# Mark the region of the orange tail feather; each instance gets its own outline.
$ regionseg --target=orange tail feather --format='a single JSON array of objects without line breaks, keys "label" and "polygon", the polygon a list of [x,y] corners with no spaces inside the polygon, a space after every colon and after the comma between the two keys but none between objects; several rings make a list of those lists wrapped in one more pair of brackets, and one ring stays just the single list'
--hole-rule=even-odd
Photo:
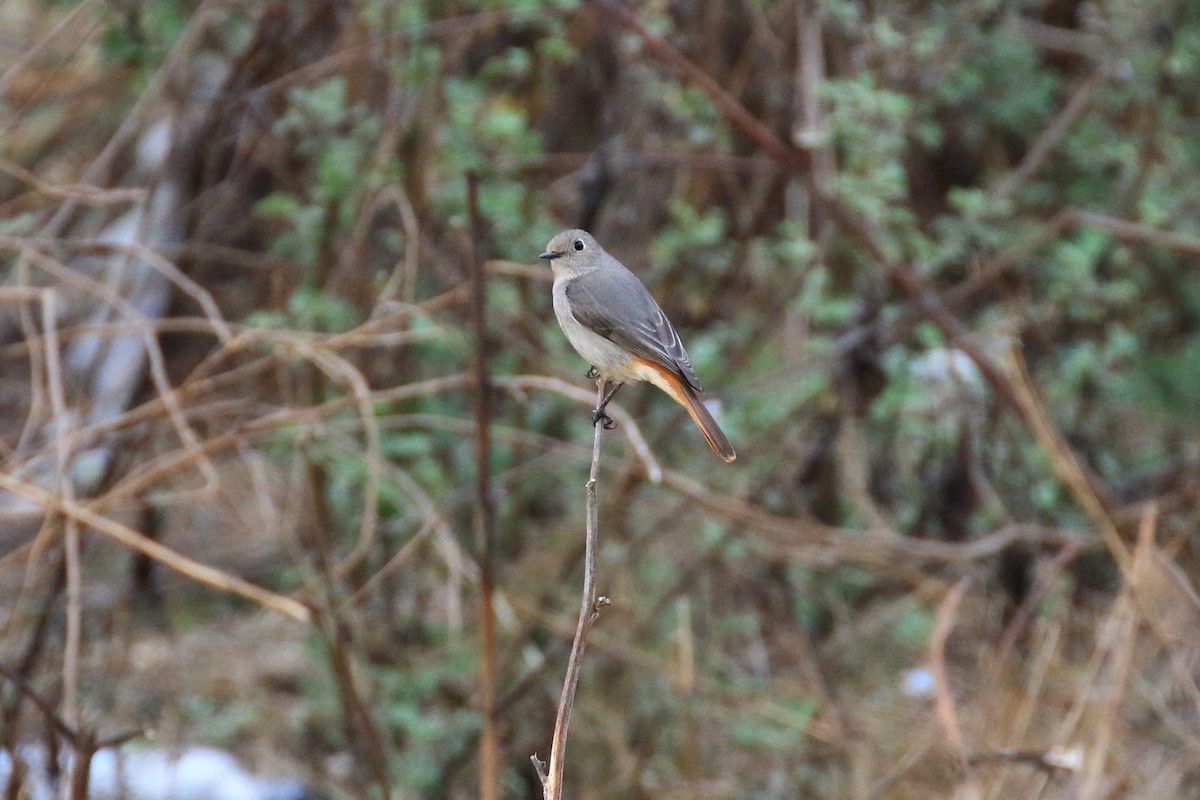
[{"label": "orange tail feather", "polygon": [[732,462],[737,458],[733,447],[704,404],[691,388],[686,386],[681,386],[682,393],[687,399],[687,403],[682,403],[701,432],[712,450],[726,462]]},{"label": "orange tail feather", "polygon": [[639,365],[644,369],[640,376],[657,386],[685,408],[694,422],[700,430],[711,449],[726,462],[734,462],[736,454],[731,444],[695,391],[680,378],[662,367],[639,358]]}]

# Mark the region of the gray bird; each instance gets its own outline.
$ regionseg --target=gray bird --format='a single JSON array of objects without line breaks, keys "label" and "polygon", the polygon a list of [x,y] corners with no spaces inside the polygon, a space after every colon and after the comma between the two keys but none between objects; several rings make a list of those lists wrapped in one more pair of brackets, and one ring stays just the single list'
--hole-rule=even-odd
[{"label": "gray bird", "polygon": [[589,233],[580,229],[566,230],[553,238],[540,258],[549,261],[554,273],[553,304],[556,316],[571,345],[592,365],[592,374],[611,385],[594,413],[593,422],[611,423],[604,409],[621,385],[631,381],[649,381],[682,405],[699,428],[712,450],[727,462],[735,461],[736,452],[698,395],[703,390],[680,339],[667,317],[641,281],[616,259],[606,252]]}]

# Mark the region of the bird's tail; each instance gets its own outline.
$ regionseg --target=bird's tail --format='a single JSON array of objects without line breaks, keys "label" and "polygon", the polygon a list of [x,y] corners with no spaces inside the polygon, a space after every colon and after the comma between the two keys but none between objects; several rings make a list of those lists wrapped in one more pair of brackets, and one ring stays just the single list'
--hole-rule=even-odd
[{"label": "bird's tail", "polygon": [[638,379],[647,380],[662,390],[685,408],[705,438],[711,449],[726,462],[734,462],[736,455],[734,449],[694,389],[682,377],[663,367],[647,360],[639,359]]},{"label": "bird's tail", "polygon": [[687,402],[681,402],[703,435],[711,449],[726,462],[733,462],[736,458],[735,450],[707,408],[693,389],[685,383],[680,383],[680,393]]}]

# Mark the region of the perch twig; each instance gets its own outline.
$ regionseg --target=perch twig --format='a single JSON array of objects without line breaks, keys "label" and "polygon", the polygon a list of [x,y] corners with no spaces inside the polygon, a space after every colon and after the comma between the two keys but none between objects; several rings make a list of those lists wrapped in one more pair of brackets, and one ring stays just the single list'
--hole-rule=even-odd
[{"label": "perch twig", "polygon": [[[531,758],[542,784],[544,800],[561,800],[566,740],[588,635],[602,608],[610,604],[606,596],[597,597],[595,587],[595,554],[598,531],[597,479],[604,426],[596,424],[591,466],[586,489],[586,525],[584,579],[581,608],[569,659],[555,724],[548,768],[535,754]],[[598,385],[597,408],[603,399],[606,382],[602,381]]]}]

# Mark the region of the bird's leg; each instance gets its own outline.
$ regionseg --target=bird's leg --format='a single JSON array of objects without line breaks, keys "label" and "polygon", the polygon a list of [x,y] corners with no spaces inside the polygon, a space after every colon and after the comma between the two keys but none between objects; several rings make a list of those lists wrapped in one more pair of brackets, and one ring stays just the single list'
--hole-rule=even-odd
[{"label": "bird's leg", "polygon": [[593,410],[593,424],[602,423],[605,430],[610,430],[616,427],[615,421],[605,412],[606,406],[623,384],[619,382],[613,383],[611,388],[607,388],[610,381],[604,379],[603,386],[608,389],[604,393],[598,407]]},{"label": "bird's leg", "polygon": [[595,380],[599,379],[599,373],[593,365],[589,365],[589,368],[587,372],[585,377],[588,379]]}]

